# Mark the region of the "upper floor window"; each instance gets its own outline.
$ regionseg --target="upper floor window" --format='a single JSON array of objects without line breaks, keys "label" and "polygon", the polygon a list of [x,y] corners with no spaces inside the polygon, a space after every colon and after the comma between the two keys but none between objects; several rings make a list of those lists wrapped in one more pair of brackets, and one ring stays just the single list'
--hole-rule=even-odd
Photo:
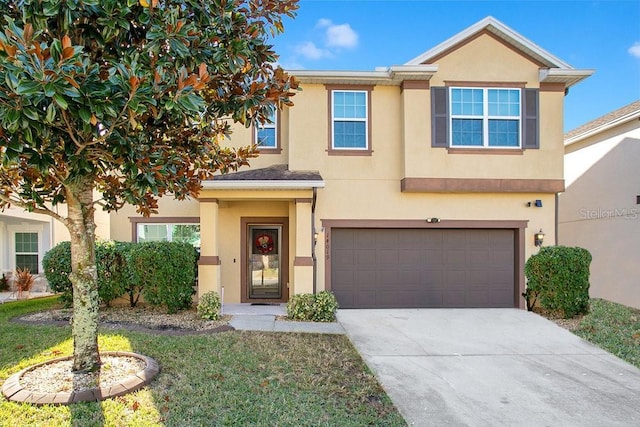
[{"label": "upper floor window", "polygon": [[332,135],[332,144],[331,148],[334,150],[365,150],[369,149],[368,100],[368,91],[362,90],[332,90],[331,95]]},{"label": "upper floor window", "polygon": [[[472,149],[492,148],[497,149],[506,149],[510,152],[516,152],[520,149],[539,149],[539,88],[515,88],[503,84],[492,87],[474,86],[473,81],[466,86],[462,84],[449,87],[431,87],[431,127],[432,131],[431,140],[432,147]],[[496,150],[495,152],[506,152],[503,150]]]},{"label": "upper floor window", "polygon": [[268,117],[268,121],[262,124],[257,124],[255,127],[255,140],[260,149],[278,149],[278,116],[276,108],[272,106],[270,109],[270,113]]},{"label": "upper floor window", "polygon": [[520,89],[490,88],[460,88],[452,87],[450,92],[451,147],[482,147],[519,148],[521,144],[521,108]]}]

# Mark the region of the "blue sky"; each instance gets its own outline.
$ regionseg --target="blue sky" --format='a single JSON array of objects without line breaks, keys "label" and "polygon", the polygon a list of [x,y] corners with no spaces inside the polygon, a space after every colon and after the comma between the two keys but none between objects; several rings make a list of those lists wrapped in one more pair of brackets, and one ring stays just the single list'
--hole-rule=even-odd
[{"label": "blue sky", "polygon": [[335,70],[373,70],[377,67],[403,64],[487,16],[491,15],[544,49],[576,68],[596,69],[596,73],[584,81],[572,87],[565,101],[565,130],[567,131],[640,98],[640,0],[569,0],[543,1],[521,0],[485,1],[373,0],[300,0],[297,18],[285,21],[285,33],[277,37],[274,41],[282,66],[288,69]]}]

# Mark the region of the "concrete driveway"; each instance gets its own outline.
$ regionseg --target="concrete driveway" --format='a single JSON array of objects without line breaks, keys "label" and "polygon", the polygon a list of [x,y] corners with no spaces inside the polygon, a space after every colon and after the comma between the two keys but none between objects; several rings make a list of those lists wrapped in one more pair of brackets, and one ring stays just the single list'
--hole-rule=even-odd
[{"label": "concrete driveway", "polygon": [[419,426],[459,425],[464,426],[640,426],[640,370],[582,340],[566,330],[533,313],[515,309],[399,309],[395,310],[339,310],[338,319],[351,340],[409,424]]}]

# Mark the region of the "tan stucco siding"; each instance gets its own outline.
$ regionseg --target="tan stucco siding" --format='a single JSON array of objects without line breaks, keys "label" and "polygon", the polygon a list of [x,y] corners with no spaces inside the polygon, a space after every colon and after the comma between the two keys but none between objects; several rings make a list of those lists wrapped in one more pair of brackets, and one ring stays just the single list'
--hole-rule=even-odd
[{"label": "tan stucco siding", "polygon": [[640,193],[640,177],[637,172],[640,161],[640,127],[636,120],[593,136],[568,147],[565,162],[567,174],[567,191],[559,196],[559,243],[563,245],[584,247],[590,251],[593,258],[591,266],[590,289],[591,296],[605,299],[640,308],[640,295],[638,291],[637,278],[640,273],[636,255],[640,252],[640,207],[637,203],[637,197]]}]

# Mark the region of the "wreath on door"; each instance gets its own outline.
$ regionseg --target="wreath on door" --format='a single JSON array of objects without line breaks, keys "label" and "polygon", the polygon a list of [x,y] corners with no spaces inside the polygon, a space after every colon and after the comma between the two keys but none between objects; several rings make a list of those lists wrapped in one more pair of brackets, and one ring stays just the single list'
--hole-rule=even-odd
[{"label": "wreath on door", "polygon": [[266,255],[270,253],[274,250],[274,244],[273,240],[271,236],[267,234],[262,234],[257,237],[255,241],[256,248],[261,254]]}]

